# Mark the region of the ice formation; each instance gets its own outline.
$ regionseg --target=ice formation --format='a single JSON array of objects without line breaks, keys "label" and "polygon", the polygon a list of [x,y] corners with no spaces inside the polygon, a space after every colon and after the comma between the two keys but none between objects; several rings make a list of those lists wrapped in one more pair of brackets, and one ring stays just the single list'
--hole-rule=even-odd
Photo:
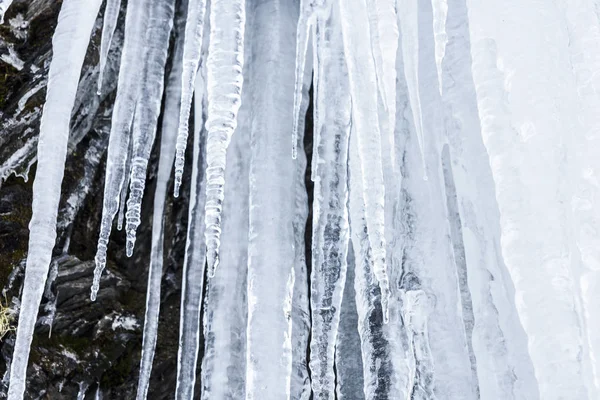
[{"label": "ice formation", "polygon": [[[147,399],[157,338],[165,244],[165,207],[173,173],[174,195],[189,199],[181,300],[176,399],[232,399],[546,399],[597,399],[600,395],[600,296],[600,171],[598,131],[600,127],[600,13],[594,0],[486,0],[130,0],[120,21],[121,0],[108,0],[99,22],[100,0],[63,0],[54,39],[47,94],[40,129],[28,257],[7,398],[17,400],[24,398],[29,350],[58,230],[70,230],[78,209],[71,205],[61,226],[56,226],[71,115],[93,26],[102,25],[96,85],[100,93],[114,30],[123,22],[125,33],[120,68],[109,139],[92,144],[107,147],[104,194],[92,293],[95,299],[107,260],[109,236],[117,213],[119,230],[125,221],[127,256],[147,249],[134,248],[137,228],[145,218],[141,200],[152,202],[152,228],[145,323],[137,399]],[[153,198],[143,199],[155,138],[159,154]],[[188,190],[184,170],[191,116],[193,121],[193,152]],[[17,149],[1,176],[11,173],[25,159]],[[0,0],[0,18],[12,1]]]}]

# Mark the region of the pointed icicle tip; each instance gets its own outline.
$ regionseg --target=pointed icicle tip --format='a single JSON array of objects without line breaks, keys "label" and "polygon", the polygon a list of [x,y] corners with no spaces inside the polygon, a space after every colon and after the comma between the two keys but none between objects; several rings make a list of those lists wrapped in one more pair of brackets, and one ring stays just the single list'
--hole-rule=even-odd
[{"label": "pointed icicle tip", "polygon": [[135,240],[128,239],[126,243],[126,256],[128,257],[132,257],[135,244]]},{"label": "pointed icicle tip", "polygon": [[180,193],[181,179],[181,177],[176,174],[175,178],[174,187],[174,193],[173,193],[175,198],[178,198]]}]

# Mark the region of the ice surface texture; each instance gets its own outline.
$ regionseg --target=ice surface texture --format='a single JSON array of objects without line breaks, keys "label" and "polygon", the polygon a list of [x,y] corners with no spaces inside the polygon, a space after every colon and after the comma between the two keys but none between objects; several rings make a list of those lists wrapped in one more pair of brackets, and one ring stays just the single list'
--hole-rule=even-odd
[{"label": "ice surface texture", "polygon": [[[152,243],[149,252],[147,301],[137,400],[148,399],[159,317],[164,256],[165,200],[171,188],[189,202],[181,301],[176,398],[277,400],[382,399],[596,399],[600,397],[600,203],[600,12],[594,0],[486,0],[129,0],[122,20],[120,0],[108,0],[99,21],[100,0],[64,0],[54,37],[47,92],[40,129],[28,257],[8,392],[9,400],[23,399],[30,345],[52,255],[69,128],[81,72],[94,26],[102,26],[96,89],[100,92],[113,35],[119,23],[125,24],[117,92],[107,148],[104,194],[92,294],[96,298],[102,271],[108,267],[108,246],[115,215],[119,230],[125,222],[127,256],[149,249],[134,249],[137,229],[143,218],[152,218]],[[159,151],[153,197],[144,192],[154,145]],[[142,201],[151,201],[152,217],[143,214]],[[0,1],[0,17],[12,1]],[[185,160],[189,140],[193,156]],[[192,176],[188,188],[184,172]]]}]

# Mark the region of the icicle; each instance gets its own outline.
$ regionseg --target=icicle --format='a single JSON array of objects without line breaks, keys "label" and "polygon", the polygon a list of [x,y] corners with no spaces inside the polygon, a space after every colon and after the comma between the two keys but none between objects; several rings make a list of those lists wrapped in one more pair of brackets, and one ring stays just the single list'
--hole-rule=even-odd
[{"label": "icicle", "polygon": [[293,41],[298,16],[297,5],[286,0],[262,1],[251,0],[255,16],[253,34],[251,38],[255,66],[262,66],[277,62],[279,68],[252,67],[246,89],[251,91],[253,98],[253,114],[251,141],[248,271],[248,311],[246,369],[246,400],[289,398],[292,367],[292,302],[294,283],[294,262],[295,258],[293,221],[295,217],[295,163],[289,155],[289,135],[281,135],[286,131],[293,114],[294,72],[295,51]]},{"label": "icicle", "polygon": [[[309,400],[311,393],[311,386],[308,365],[307,354],[311,323],[309,307],[308,284],[308,278],[306,260],[306,253],[305,234],[308,212],[308,199],[305,181],[307,163],[306,154],[303,150],[306,112],[309,106],[309,93],[311,82],[312,68],[306,68],[304,72],[302,100],[300,108],[298,126],[298,144],[302,150],[297,154],[295,183],[296,205],[295,218],[293,223],[295,242],[295,256],[294,271],[295,279],[292,303],[292,369],[290,387],[290,400]],[[307,65],[312,65],[313,56],[311,52],[307,52],[306,61]]]},{"label": "icicle", "polygon": [[155,5],[148,25],[146,66],[142,82],[140,95],[143,100],[137,107],[132,132],[132,146],[130,178],[130,194],[127,202],[126,227],[126,252],[128,257],[132,256],[136,238],[136,232],[141,220],[141,205],[145,187],[147,167],[155,137],[157,123],[161,107],[164,85],[164,74],[167,57],[169,39],[173,22],[175,0],[159,0]]},{"label": "icicle", "polygon": [[13,2],[13,0],[0,0],[0,23],[1,25],[4,21],[4,17],[5,13]]},{"label": "icicle", "polygon": [[179,127],[176,146],[175,169],[174,196],[178,197],[183,174],[185,155],[185,151],[187,143],[189,124],[189,118],[194,85],[201,55],[201,50],[203,41],[206,6],[206,0],[188,0],[188,9],[186,22],[184,48],[183,51],[183,66],[180,113],[179,116]]},{"label": "icicle", "polygon": [[191,195],[190,196],[189,220],[186,243],[186,252],[184,261],[183,282],[181,299],[180,326],[176,399],[189,399],[193,398],[196,375],[196,368],[199,352],[200,330],[200,315],[205,274],[206,249],[203,239],[205,226],[204,221],[205,192],[206,178],[204,174],[206,163],[206,131],[203,126],[203,113],[205,98],[205,81],[203,75],[198,73],[195,88],[194,133],[194,146]]},{"label": "icicle", "polygon": [[[145,183],[146,169],[154,138],[162,97],[164,77],[164,67],[166,63],[168,44],[173,22],[175,0],[162,0],[151,4],[150,16],[147,34],[147,64],[144,74],[141,96],[144,100],[137,108],[134,122],[132,139],[132,164],[130,194],[127,204],[128,209],[126,230],[127,236],[127,256],[131,256],[135,239],[135,231],[140,221],[141,198],[143,194]],[[145,320],[143,332],[143,343],[137,394],[137,399],[142,400],[146,399],[157,337],[157,331],[160,303],[162,265],[151,264],[149,271],[148,278]]]},{"label": "icicle", "polygon": [[[501,248],[500,235],[500,219],[488,154],[483,143],[475,88],[472,72],[472,61],[468,11],[465,0],[433,1],[433,35],[436,40],[435,63],[441,62],[441,80],[446,139],[448,144],[444,146],[441,153],[449,222],[460,291],[464,325],[473,377],[481,398],[512,398],[514,393],[525,393],[530,389],[519,388],[519,381],[530,387],[534,385],[533,367],[526,348],[526,337],[516,316],[516,306],[506,268],[497,250]],[[438,1],[443,9],[444,18],[443,37],[447,43],[443,60],[438,57],[438,37],[435,5]],[[535,397],[531,394],[524,397]]]},{"label": "icicle", "polygon": [[[125,180],[121,190],[119,201],[119,207],[117,223],[117,228],[119,231],[122,230],[125,214],[125,210],[126,202],[129,186],[130,178],[131,174],[126,172],[125,176]],[[128,150],[127,155],[127,160],[125,166],[125,171],[131,171],[131,165],[132,151],[133,141],[129,140]]]},{"label": "icicle", "polygon": [[366,212],[366,222],[369,229],[369,240],[372,252],[374,273],[380,285],[382,295],[382,303],[385,323],[388,319],[388,300],[390,295],[389,284],[386,268],[386,250],[384,230],[384,186],[382,166],[381,143],[381,136],[378,118],[377,103],[377,89],[373,84],[376,80],[375,67],[372,58],[356,56],[363,54],[371,54],[371,48],[369,30],[367,22],[358,23],[357,18],[366,18],[367,14],[366,5],[358,0],[340,2],[344,46],[349,74],[350,88],[352,95],[353,120],[355,124],[358,138],[360,159],[363,170],[364,197]]},{"label": "icicle", "polygon": [[97,94],[100,95],[102,89],[104,73],[113,36],[117,25],[119,13],[121,6],[121,0],[107,0],[103,18],[103,24],[101,41],[100,60],[99,64],[98,83]]},{"label": "icicle", "polygon": [[295,85],[294,100],[292,148],[292,156],[295,160],[297,156],[298,135],[300,119],[302,119],[301,111],[303,100],[303,95],[304,79],[306,79],[305,69],[307,53],[309,41],[309,31],[319,15],[320,18],[327,18],[331,5],[331,0],[301,0],[300,5],[300,13],[297,26],[296,37]]},{"label": "icicle", "polygon": [[[371,44],[370,43],[372,57],[375,65],[376,77],[378,91],[383,101],[384,107],[387,112],[388,106],[388,96],[387,96],[384,84],[383,59],[380,37],[380,17],[384,16],[379,14],[380,1],[376,0],[367,0],[367,11],[369,31]],[[391,0],[385,2],[392,4]]]},{"label": "icicle", "polygon": [[111,130],[108,149],[102,216],[95,263],[94,278],[91,293],[91,299],[95,301],[99,287],[100,277],[106,265],[108,243],[114,217],[118,210],[120,193],[124,182],[127,151],[130,138],[130,130],[139,93],[140,81],[140,76],[143,76],[146,29],[148,18],[148,4],[143,0],[130,0],[127,5],[124,46],[122,52],[118,86],[111,124]]},{"label": "icicle", "polygon": [[[177,10],[175,22],[175,41],[173,53],[173,65],[167,81],[165,93],[165,103],[162,122],[160,154],[158,164],[157,180],[154,198],[152,236],[150,262],[150,268],[162,272],[163,266],[164,232],[164,213],[165,201],[175,153],[175,145],[178,129],[179,115],[181,96],[181,83],[184,41],[185,19],[189,2],[185,0],[180,2]],[[185,379],[179,374],[182,369],[181,363],[187,361],[178,356],[178,372],[176,392],[178,394],[180,385],[186,386]],[[198,114],[201,115],[201,109]]]},{"label": "icicle", "polygon": [[448,0],[432,0],[433,14],[433,26],[435,45],[435,52],[436,66],[438,77],[439,94],[443,94],[442,62],[444,57],[448,40],[448,36],[446,33],[446,21],[448,13]]},{"label": "icicle", "polygon": [[[350,131],[350,114],[351,104],[347,70],[345,64],[339,12],[336,6],[327,20],[317,19],[320,46],[317,50],[321,81],[316,83],[320,89],[315,101],[320,117],[315,129],[320,132],[318,142],[313,143],[313,156],[319,156],[314,189],[311,295],[312,327],[310,361],[313,391],[315,398],[333,398],[335,391],[334,359],[335,349],[335,339],[337,335],[347,262],[346,258],[349,238],[348,217],[346,205],[348,196],[347,177],[348,140]],[[336,99],[334,104],[330,99]]]},{"label": "icicle", "polygon": [[[362,355],[364,394],[365,399],[388,398],[392,395],[390,383],[394,376],[392,358],[400,356],[393,352],[383,330],[384,316],[380,286],[373,271],[374,260],[372,254],[366,217],[361,161],[359,155],[359,139],[356,133],[356,126],[354,117],[350,139],[348,163],[349,173],[348,181],[349,191],[349,202],[348,202],[352,248],[354,252],[355,274],[354,283],[358,321],[358,331],[360,336]],[[393,393],[400,398],[409,398],[399,393]]]},{"label": "icicle", "polygon": [[361,345],[358,327],[359,323],[356,301],[356,295],[354,287],[355,283],[355,265],[354,250],[350,241],[347,256],[347,270],[346,279],[340,313],[340,323],[336,343],[335,358],[336,380],[337,384],[336,389],[336,395],[338,400],[365,400],[364,389],[363,367],[361,353]]},{"label": "icicle", "polygon": [[8,391],[8,400],[19,400],[23,398],[26,382],[26,370],[38,311],[45,285],[56,237],[56,222],[69,135],[69,124],[84,59],[90,38],[101,3],[101,0],[63,0],[55,33],[53,37],[53,56],[50,64],[46,98],[40,126],[40,138],[38,142],[38,164],[33,190],[32,218],[30,224],[29,246],[16,339],[10,371],[10,385]]},{"label": "icicle", "polygon": [[206,125],[208,131],[207,144],[207,185],[205,217],[208,274],[211,278],[219,264],[219,254],[226,160],[226,151],[237,124],[237,114],[240,106],[243,82],[245,11],[245,0],[213,0],[211,4],[210,23],[211,28],[207,66],[208,115]]},{"label": "icicle", "polygon": [[418,25],[419,0],[398,0],[398,9],[402,11],[397,13],[399,20],[398,22],[401,33],[405,76],[407,83],[415,127],[421,155],[421,160],[424,172],[423,179],[428,180],[425,155],[425,145],[421,99],[419,84],[419,23]]},{"label": "icicle", "polygon": [[205,346],[202,365],[202,399],[245,399],[245,332],[247,324],[246,287],[248,248],[248,225],[249,155],[248,150],[251,125],[251,95],[245,91],[242,96],[242,103],[238,118],[239,122],[227,152],[227,166],[225,183],[228,194],[224,201],[224,206],[221,263],[218,274],[211,278],[208,283],[204,314]]},{"label": "icicle", "polygon": [[[249,219],[249,171],[250,155],[248,151],[250,142],[252,99],[252,93],[244,90],[242,94],[241,107],[238,114],[238,123],[227,151],[227,166],[225,182],[225,189],[228,194],[224,200],[221,260],[218,273],[208,281],[204,305],[204,350],[201,369],[202,373],[202,399],[245,399],[246,349],[247,303],[246,299],[247,281]],[[252,60],[251,51],[244,51],[244,61]],[[245,66],[243,72],[246,79],[249,70]]]}]

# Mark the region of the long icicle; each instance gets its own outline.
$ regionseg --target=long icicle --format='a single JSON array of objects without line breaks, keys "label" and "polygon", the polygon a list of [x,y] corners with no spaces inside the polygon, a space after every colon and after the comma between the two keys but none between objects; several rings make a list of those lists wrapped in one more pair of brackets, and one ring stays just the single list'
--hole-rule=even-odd
[{"label": "long icicle", "polygon": [[19,400],[23,398],[26,382],[26,371],[38,310],[44,290],[56,236],[56,223],[69,135],[69,125],[83,63],[92,31],[102,0],[64,0],[59,14],[57,27],[53,39],[53,56],[49,70],[46,101],[41,119],[40,134],[38,144],[38,164],[33,189],[32,218],[30,224],[29,246],[16,339],[10,373],[9,400]]},{"label": "long icicle", "polygon": [[[150,17],[147,33],[148,53],[143,85],[141,89],[141,96],[145,101],[138,105],[134,122],[132,138],[132,168],[130,182],[130,193],[127,205],[128,210],[126,215],[127,255],[131,256],[135,239],[135,230],[140,221],[141,198],[144,190],[147,165],[154,139],[163,91],[164,81],[164,67],[166,62],[169,39],[173,23],[175,0],[161,0],[151,3]],[[155,268],[155,263],[149,270],[141,363],[137,394],[137,399],[142,400],[146,398],[156,343],[158,320],[160,305],[160,288],[162,273],[162,268]]]},{"label": "long icicle", "polygon": [[[253,118],[251,134],[251,141],[248,273],[248,313],[246,363],[246,399],[251,400],[286,398],[290,397],[290,386],[292,367],[292,321],[291,317],[294,282],[294,236],[293,223],[295,212],[295,193],[294,188],[295,164],[289,154],[289,135],[281,134],[288,131],[293,108],[295,51],[294,46],[295,31],[298,15],[297,4],[284,0],[265,1],[261,0],[251,0],[255,14],[252,42],[253,60],[247,89],[253,92]],[[275,62],[282,68],[262,68]]]},{"label": "long icicle", "polygon": [[[290,384],[290,400],[308,400],[311,395],[311,387],[307,356],[311,324],[309,304],[308,283],[308,274],[306,262],[306,252],[305,235],[308,212],[308,199],[305,179],[307,164],[306,154],[303,150],[297,153],[296,164],[296,179],[295,183],[296,203],[295,219],[293,223],[295,242],[295,255],[294,272],[295,278],[292,302],[292,372]],[[298,118],[298,144],[303,149],[306,117],[309,105],[309,94],[311,83],[312,67],[304,70],[302,101]],[[312,66],[313,57],[312,52],[308,52],[306,58],[307,65]]]},{"label": "long icicle", "polygon": [[205,80],[203,74],[198,74],[195,86],[194,133],[194,143],[193,164],[188,226],[184,264],[182,293],[181,297],[180,328],[176,396],[176,400],[185,400],[193,398],[196,376],[196,369],[200,345],[200,316],[205,276],[206,249],[203,239],[205,227],[204,222],[205,192],[206,178],[204,173],[206,165],[206,131],[203,126],[205,95]]},{"label": "long icicle", "polygon": [[129,198],[127,202],[126,225],[126,253],[128,257],[132,256],[136,238],[136,231],[141,222],[141,205],[145,187],[147,168],[156,133],[156,129],[162,101],[164,85],[164,72],[167,59],[169,39],[173,23],[175,0],[154,0],[154,8],[148,25],[147,52],[146,66],[140,95],[143,100],[137,106],[133,125],[131,142],[131,166],[129,182],[130,188]]},{"label": "long icicle", "polygon": [[[351,111],[351,102],[347,68],[345,64],[339,11],[336,5],[327,20],[317,19],[319,39],[321,46],[317,49],[318,59],[322,73],[322,80],[314,83],[320,87],[315,101],[320,117],[315,129],[320,132],[318,141],[314,142],[314,154],[319,156],[314,189],[311,294],[312,333],[310,347],[310,364],[313,392],[316,399],[325,399],[334,397],[335,389],[335,378],[334,367],[335,345],[340,316],[340,312],[346,272],[349,235],[347,203],[348,199],[347,179],[348,143],[350,131]],[[334,104],[330,99],[336,99]]]},{"label": "long icicle", "polygon": [[[245,90],[242,94],[242,102],[238,117],[238,125],[227,151],[227,164],[225,188],[228,194],[224,201],[223,206],[226,211],[223,216],[222,255],[219,272],[207,282],[203,313],[204,345],[201,372],[202,391],[200,399],[241,399],[245,398],[246,347],[247,305],[246,307],[249,219],[249,171],[250,155],[248,151],[252,118],[252,92]],[[249,61],[252,57],[251,51],[244,51],[244,76],[248,74]]]},{"label": "long icicle", "polygon": [[[388,319],[388,300],[390,295],[389,282],[386,268],[386,244],[384,232],[384,183],[382,165],[381,142],[381,135],[378,118],[376,77],[375,66],[372,58],[360,55],[371,54],[371,44],[368,26],[366,4],[359,0],[340,1],[340,6],[345,54],[350,80],[350,89],[352,96],[353,119],[358,139],[360,160],[363,170],[362,174],[367,225],[373,260],[373,270],[381,289],[381,299],[385,323]],[[366,20],[361,24],[355,20],[360,17]]]},{"label": "long icicle", "polygon": [[179,116],[179,127],[176,145],[175,168],[174,196],[178,198],[183,174],[189,126],[189,118],[197,72],[200,61],[203,40],[206,8],[206,0],[189,0],[185,32],[185,37],[183,53],[183,66],[180,113]]},{"label": "long icicle", "polygon": [[144,54],[146,30],[148,19],[148,5],[142,0],[130,0],[127,6],[124,44],[121,59],[117,92],[111,124],[111,129],[108,150],[102,216],[95,263],[94,278],[91,290],[91,299],[95,301],[99,287],[100,279],[107,262],[107,248],[113,221],[118,209],[121,190],[124,183],[127,152],[130,138],[130,130],[139,93],[140,79],[143,73],[145,54]]},{"label": "long icicle", "polygon": [[245,13],[245,0],[214,0],[211,4],[210,21],[211,27],[207,67],[207,84],[208,112],[206,127],[208,132],[207,143],[207,176],[205,220],[206,228],[205,232],[207,252],[208,274],[212,278],[219,263],[219,253],[221,229],[222,207],[224,196],[224,186],[227,148],[237,125],[237,115],[240,106],[243,82]]},{"label": "long icicle", "polygon": [[99,67],[97,94],[100,95],[101,93],[103,83],[104,73],[113,36],[117,25],[119,13],[121,6],[121,0],[107,0],[104,13],[103,22]]}]

